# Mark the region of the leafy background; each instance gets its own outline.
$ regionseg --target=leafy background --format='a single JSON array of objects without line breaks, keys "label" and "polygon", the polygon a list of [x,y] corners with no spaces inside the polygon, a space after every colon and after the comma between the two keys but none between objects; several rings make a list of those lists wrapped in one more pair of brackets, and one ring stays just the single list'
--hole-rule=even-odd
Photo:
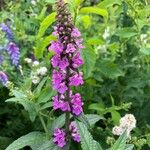
[{"label": "leafy background", "polygon": [[[148,150],[150,145],[150,96],[150,17],[150,4],[148,0],[97,0],[68,0],[69,6],[75,21],[76,26],[80,29],[84,41],[85,49],[81,52],[85,63],[81,69],[83,70],[85,83],[80,89],[74,89],[81,93],[85,104],[84,109],[84,114],[92,114],[96,115],[90,130],[94,140],[98,141],[104,149],[110,148],[106,141],[108,136],[115,138],[111,132],[112,127],[118,124],[119,119],[126,113],[133,113],[137,120],[137,127],[131,135],[137,139],[131,143],[135,145],[134,149],[139,149]],[[4,149],[15,140],[24,135],[28,136],[26,143],[18,148],[18,150],[28,145],[33,149],[38,150],[37,144],[41,145],[42,141],[45,141],[44,147],[47,143],[49,149],[52,141],[46,141],[40,121],[44,120],[47,128],[45,130],[47,138],[51,136],[54,125],[61,126],[64,121],[64,116],[58,119],[59,113],[52,112],[51,98],[55,93],[51,87],[51,67],[49,60],[53,54],[47,51],[47,47],[51,41],[56,38],[51,35],[55,21],[55,15],[54,0],[38,0],[34,1],[26,0],[1,0],[0,5],[0,22],[5,22],[6,18],[10,20],[12,29],[15,35],[15,40],[19,45],[21,53],[21,59],[20,63],[24,72],[24,76],[7,62],[7,56],[4,64],[0,68],[8,72],[10,80],[16,88],[12,90],[9,96],[10,89],[0,86],[0,150]],[[32,56],[33,54],[41,63],[47,67],[49,71],[46,77],[42,79],[38,86],[33,86],[29,80],[30,72],[35,71],[24,63],[24,58]],[[138,142],[142,137],[147,141],[142,148]],[[83,124],[79,122],[79,127],[81,131],[87,132]],[[2,39],[1,46],[5,41],[4,36],[0,31]],[[36,138],[38,142],[33,144],[31,140]],[[73,150],[75,143],[72,143],[72,150]],[[93,121],[89,118],[89,123]],[[81,148],[79,144],[77,149]],[[42,133],[36,132],[32,131],[39,131]],[[85,119],[81,118],[82,122]],[[82,146],[85,145],[83,141]],[[30,149],[28,147],[23,149]]]}]

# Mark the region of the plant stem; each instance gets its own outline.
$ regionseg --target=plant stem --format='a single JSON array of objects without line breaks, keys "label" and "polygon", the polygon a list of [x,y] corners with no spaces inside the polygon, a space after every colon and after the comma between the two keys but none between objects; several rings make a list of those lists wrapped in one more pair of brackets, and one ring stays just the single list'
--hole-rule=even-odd
[{"label": "plant stem", "polygon": [[[69,104],[70,102],[70,92],[69,79],[70,73],[70,69],[68,66],[66,70],[67,74],[66,72],[66,77],[67,83],[66,84],[68,88],[66,95],[66,102],[67,100]],[[70,117],[70,112],[66,112],[65,121],[65,125],[66,129],[67,137],[69,137],[69,131]],[[68,57],[69,59],[69,56]]]},{"label": "plant stem", "polygon": [[40,119],[41,123],[46,134],[47,139],[48,137],[49,133],[48,135],[48,130],[46,126],[45,122],[41,114],[39,113],[38,115]]}]

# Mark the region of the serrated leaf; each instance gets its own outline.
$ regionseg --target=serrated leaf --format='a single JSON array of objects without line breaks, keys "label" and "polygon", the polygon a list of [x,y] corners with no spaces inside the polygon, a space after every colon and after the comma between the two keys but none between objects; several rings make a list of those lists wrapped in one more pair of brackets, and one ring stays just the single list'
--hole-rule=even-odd
[{"label": "serrated leaf", "polygon": [[127,134],[128,133],[124,132],[115,143],[112,147],[111,150],[125,150],[126,144]]},{"label": "serrated leaf", "polygon": [[30,119],[32,122],[34,121],[37,114],[36,112],[35,105],[33,102],[27,99],[19,98],[9,98],[11,99],[7,99],[6,102],[14,102],[22,105],[26,111],[28,111]]},{"label": "serrated leaf", "polygon": [[43,143],[46,139],[45,134],[38,132],[32,132],[28,134],[23,136],[16,140],[5,149],[8,150],[19,150],[25,147],[26,146],[31,146],[36,144]]},{"label": "serrated leaf", "polygon": [[96,146],[98,146],[96,142],[94,141],[92,136],[85,125],[83,123],[76,120],[76,122],[79,132],[81,139],[81,144],[82,150],[98,150],[98,147]]},{"label": "serrated leaf", "polygon": [[39,147],[38,148],[37,150],[51,150],[58,149],[54,143],[53,140],[50,140],[45,142]]},{"label": "serrated leaf", "polygon": [[93,125],[100,120],[103,120],[105,118],[99,115],[93,114],[87,114],[84,116],[86,116],[88,121],[90,125]]}]

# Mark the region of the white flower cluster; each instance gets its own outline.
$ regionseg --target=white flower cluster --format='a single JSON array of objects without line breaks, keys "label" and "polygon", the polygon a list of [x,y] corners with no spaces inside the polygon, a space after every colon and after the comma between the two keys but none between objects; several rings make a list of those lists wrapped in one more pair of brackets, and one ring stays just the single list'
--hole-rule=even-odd
[{"label": "white flower cluster", "polygon": [[32,61],[32,59],[28,58],[26,58],[24,59],[26,63],[27,63],[33,67],[33,72],[31,74],[32,83],[34,84],[38,84],[40,82],[40,78],[41,76],[45,76],[47,72],[48,71],[46,67],[40,67],[39,64],[40,64],[39,61]]},{"label": "white flower cluster", "polygon": [[148,40],[147,35],[148,34],[141,34],[140,37],[141,41],[145,44],[146,44]]},{"label": "white flower cluster", "polygon": [[136,127],[136,121],[135,117],[131,114],[126,114],[125,116],[120,119],[120,125],[119,126],[115,126],[112,130],[112,132],[114,135],[118,135],[118,136],[122,134],[123,134],[126,130],[128,138],[130,136],[130,132]]}]

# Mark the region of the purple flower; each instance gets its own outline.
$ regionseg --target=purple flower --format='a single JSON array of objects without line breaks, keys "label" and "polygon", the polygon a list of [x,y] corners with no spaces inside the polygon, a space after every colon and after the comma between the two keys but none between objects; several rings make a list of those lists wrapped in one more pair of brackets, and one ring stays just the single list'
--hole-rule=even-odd
[{"label": "purple flower", "polygon": [[71,135],[74,141],[78,142],[82,141],[80,139],[80,135],[79,135],[77,127],[75,122],[71,122],[69,128],[70,132],[71,130]]},{"label": "purple flower", "polygon": [[66,111],[68,112],[71,111],[69,103],[66,101],[67,102],[63,101],[60,101],[60,108],[63,112],[67,112]]},{"label": "purple flower", "polygon": [[76,28],[73,28],[71,35],[74,37],[80,37],[81,35],[80,31]]},{"label": "purple flower", "polygon": [[63,50],[63,46],[60,41],[54,41],[56,42],[52,42],[48,49],[49,50],[51,50],[58,54],[60,54]]},{"label": "purple flower", "polygon": [[84,47],[82,43],[83,41],[83,39],[77,39],[75,42],[77,46],[79,49],[83,49]]},{"label": "purple flower", "polygon": [[83,107],[83,103],[81,97],[79,93],[78,93],[74,95],[73,94],[71,102],[72,106],[71,104],[72,108],[71,106],[72,110],[72,113],[76,115],[77,116],[78,116],[83,112],[82,105]]},{"label": "purple flower", "polygon": [[4,72],[0,71],[0,80],[5,87],[7,82],[8,81],[8,77]]},{"label": "purple flower", "polygon": [[76,49],[74,45],[70,43],[67,45],[66,53],[73,53]]},{"label": "purple flower", "polygon": [[70,77],[69,80],[70,81],[69,85],[74,86],[78,86],[83,84],[84,82],[83,83],[82,73],[77,74],[79,73],[76,73],[76,74]]},{"label": "purple flower", "polygon": [[56,55],[52,57],[51,61],[52,65],[54,68],[58,67],[61,59],[60,60],[60,55]]},{"label": "purple flower", "polygon": [[75,68],[77,68],[83,64],[83,61],[81,57],[80,52],[77,52],[77,53],[72,59],[73,64],[71,65]]},{"label": "purple flower", "polygon": [[66,86],[65,82],[64,82],[60,83],[60,84],[57,90],[58,90],[59,93],[63,94],[67,91],[68,87]]},{"label": "purple flower", "polygon": [[64,101],[64,96],[62,95],[61,94],[59,98],[57,94],[56,96],[55,96],[52,98],[53,102],[53,109],[55,110],[59,109],[63,111],[63,112],[70,111],[71,111],[69,103],[66,101]]},{"label": "purple flower", "polygon": [[14,38],[13,33],[10,28],[9,26],[4,23],[2,23],[1,22],[0,27],[3,32],[5,32],[6,36],[6,38],[9,38],[7,39],[12,40]]},{"label": "purple flower", "polygon": [[64,78],[63,73],[58,71],[54,70],[52,76],[52,82],[53,88],[57,90],[60,86],[60,84]]},{"label": "purple flower", "polygon": [[58,95],[57,95],[52,98],[53,102],[53,109],[56,110],[60,108],[60,103],[58,97]]},{"label": "purple flower", "polygon": [[10,56],[11,60],[13,65],[18,66],[20,57],[20,53],[19,49],[15,43],[11,42],[7,45],[7,51]]},{"label": "purple flower", "polygon": [[53,141],[59,148],[63,148],[66,144],[66,139],[65,138],[66,134],[62,129],[56,128],[54,131],[53,137],[54,135]]},{"label": "purple flower", "polygon": [[59,63],[59,68],[63,70],[67,68],[66,67],[70,66],[69,65],[69,62],[67,58],[65,56],[63,59],[62,57],[62,61],[61,59]]}]

